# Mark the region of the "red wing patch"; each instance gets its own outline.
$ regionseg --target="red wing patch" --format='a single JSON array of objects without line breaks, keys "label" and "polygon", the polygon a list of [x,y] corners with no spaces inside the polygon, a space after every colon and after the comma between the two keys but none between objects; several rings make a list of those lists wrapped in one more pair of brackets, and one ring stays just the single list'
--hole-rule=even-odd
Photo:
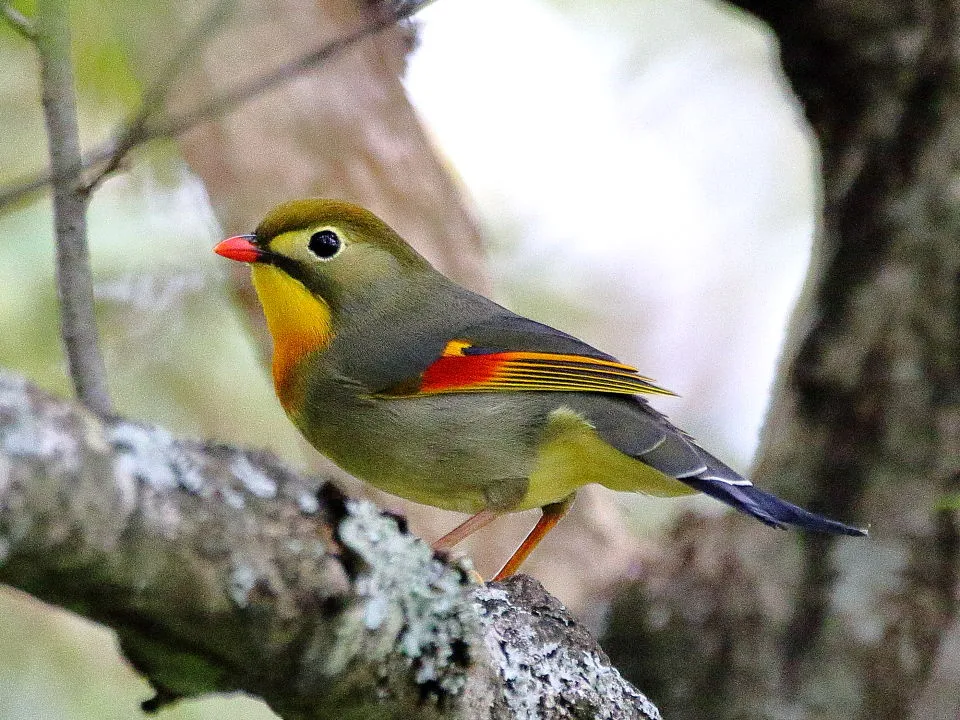
[{"label": "red wing patch", "polygon": [[421,376],[419,386],[409,387],[397,394],[425,394],[512,391],[570,391],[630,394],[651,394],[674,395],[670,391],[657,386],[648,378],[641,376],[635,368],[613,361],[586,356],[522,351],[463,353],[471,346],[462,340],[449,343],[441,356]]}]

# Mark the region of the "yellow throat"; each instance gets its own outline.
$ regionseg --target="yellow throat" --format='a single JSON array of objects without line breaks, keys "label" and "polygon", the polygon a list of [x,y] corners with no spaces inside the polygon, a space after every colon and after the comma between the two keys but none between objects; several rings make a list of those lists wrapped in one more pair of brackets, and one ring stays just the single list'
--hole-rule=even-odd
[{"label": "yellow throat", "polygon": [[284,407],[294,400],[290,393],[294,390],[292,382],[296,365],[308,354],[324,347],[332,337],[331,312],[326,302],[315,296],[300,282],[281,270],[267,264],[255,264],[251,266],[253,284],[264,310],[267,325],[273,339],[273,354],[272,371],[276,391]]}]

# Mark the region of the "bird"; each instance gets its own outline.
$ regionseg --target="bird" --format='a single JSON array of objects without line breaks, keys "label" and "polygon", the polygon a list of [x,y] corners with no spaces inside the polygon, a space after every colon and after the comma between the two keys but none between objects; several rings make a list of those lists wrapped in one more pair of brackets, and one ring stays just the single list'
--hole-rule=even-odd
[{"label": "bird", "polygon": [[444,552],[503,514],[538,508],[542,515],[493,580],[514,575],[537,545],[568,511],[579,488],[589,484],[665,497],[704,493],[774,528],[794,527],[818,533],[863,536],[867,530],[818,515],[760,489],[699,445],[652,406],[645,396],[672,395],[638,370],[568,334],[515,313],[445,277],[378,216],[356,205],[334,199],[310,198],[286,202],[269,211],[253,233],[227,238],[213,248],[219,256],[250,264],[252,281],[273,340],[272,373],[276,394],[290,420],[316,449],[349,473],[382,490],[420,503],[471,515],[431,546]]}]

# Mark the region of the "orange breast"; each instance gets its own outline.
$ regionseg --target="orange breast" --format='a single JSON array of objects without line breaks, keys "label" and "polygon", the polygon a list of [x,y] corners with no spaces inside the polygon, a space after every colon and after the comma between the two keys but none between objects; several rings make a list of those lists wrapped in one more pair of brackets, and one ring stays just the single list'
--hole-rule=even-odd
[{"label": "orange breast", "polygon": [[281,270],[267,264],[254,264],[252,268],[253,283],[264,310],[266,321],[274,343],[272,371],[276,392],[285,409],[298,400],[296,368],[307,355],[326,346],[333,336],[330,308],[326,302],[312,294],[304,285]]}]

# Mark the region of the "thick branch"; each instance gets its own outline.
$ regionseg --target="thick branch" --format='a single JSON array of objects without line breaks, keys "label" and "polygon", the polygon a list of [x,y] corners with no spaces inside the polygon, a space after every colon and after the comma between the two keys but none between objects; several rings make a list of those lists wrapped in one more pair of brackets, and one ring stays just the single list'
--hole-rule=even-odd
[{"label": "thick branch", "polygon": [[75,406],[44,395],[20,377],[0,372],[0,580],[108,625],[117,632],[123,652],[159,691],[149,709],[181,697],[239,689],[264,698],[283,719],[359,716],[504,718],[547,717],[660,718],[655,707],[621,678],[592,640],[536,582],[522,576],[500,584],[472,587],[464,566],[435,557],[426,544],[406,532],[401,522],[368,504],[343,499],[335,490],[289,472],[269,455],[196,442],[177,441],[162,430],[118,420],[104,421]]},{"label": "thick branch", "polygon": [[57,287],[60,304],[61,329],[71,376],[78,398],[91,410],[107,415],[111,409],[103,360],[99,347],[94,315],[92,279],[87,240],[86,217],[88,194],[81,181],[82,163],[80,149],[70,40],[69,3],[65,0],[37,0],[36,45],[40,58],[42,101],[47,131],[53,187]]}]

